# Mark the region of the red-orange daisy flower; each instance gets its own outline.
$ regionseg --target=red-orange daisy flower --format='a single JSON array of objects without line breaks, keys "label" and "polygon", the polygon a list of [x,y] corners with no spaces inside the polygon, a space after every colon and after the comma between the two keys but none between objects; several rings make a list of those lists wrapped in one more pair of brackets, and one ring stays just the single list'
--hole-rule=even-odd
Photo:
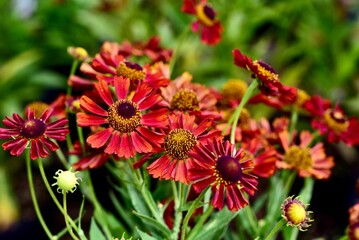
[{"label": "red-orange daisy flower", "polygon": [[247,70],[251,71],[254,77],[260,80],[259,84],[259,88],[264,95],[277,96],[284,100],[288,103],[293,103],[296,98],[296,92],[295,88],[289,87],[281,84],[279,76],[276,72],[270,65],[265,62],[261,60],[253,60],[240,52],[238,49],[234,49],[232,53],[233,53],[234,61],[235,65]]},{"label": "red-orange daisy flower", "polygon": [[266,178],[271,177],[275,172],[276,168],[276,161],[278,160],[277,155],[277,151],[272,147],[265,146],[260,138],[254,138],[246,142],[242,142],[241,148],[243,148],[247,158],[252,159],[254,168],[253,169],[253,173],[254,175]]},{"label": "red-orange daisy flower", "polygon": [[121,77],[114,77],[114,84],[117,100],[114,100],[109,87],[105,80],[95,84],[95,87],[99,95],[109,108],[105,109],[101,107],[94,101],[86,96],[82,96],[80,100],[81,108],[89,113],[77,112],[77,124],[82,127],[105,125],[106,129],[93,134],[87,138],[87,142],[94,148],[99,148],[108,143],[104,151],[109,154],[116,154],[120,157],[128,158],[133,156],[137,153],[146,153],[151,152],[154,146],[159,146],[163,140],[162,136],[148,127],[163,128],[167,123],[167,110],[164,108],[146,112],[162,100],[161,96],[153,89],[146,84],[139,84],[136,90],[133,94],[129,94],[130,79]]},{"label": "red-orange daisy flower", "polygon": [[173,114],[169,116],[169,129],[164,139],[163,150],[165,154],[156,160],[147,167],[148,172],[155,178],[159,178],[168,180],[171,179],[185,183],[189,183],[188,169],[192,166],[193,159],[189,155],[193,148],[201,142],[205,141],[209,138],[219,137],[220,132],[216,130],[212,130],[208,131],[208,129],[212,124],[211,119],[203,120],[198,126],[195,122],[195,117],[187,114],[179,113],[177,114]]},{"label": "red-orange daisy flower", "polygon": [[216,13],[212,7],[207,4],[207,0],[183,0],[182,10],[183,12],[197,16],[197,21],[193,22],[191,27],[193,32],[201,31],[201,38],[202,42],[210,45],[214,45],[220,42],[221,38],[221,34],[223,30],[220,23],[216,17]]},{"label": "red-orange daisy flower", "polygon": [[85,147],[86,148],[84,152],[79,142],[78,141],[74,143],[74,149],[68,153],[70,154],[79,156],[80,160],[73,164],[74,170],[94,169],[99,167],[106,163],[109,159],[111,155],[104,152],[104,147],[95,149],[90,147],[87,143]]},{"label": "red-orange daisy flower", "polygon": [[331,169],[334,165],[333,157],[327,157],[324,150],[323,143],[318,143],[312,147],[309,147],[314,137],[309,131],[305,131],[301,132],[300,137],[300,144],[298,145],[292,144],[290,140],[290,136],[288,131],[282,131],[279,135],[284,152],[285,153],[279,156],[280,160],[276,162],[278,168],[291,169],[295,169],[300,177],[313,177],[317,179],[328,179],[331,173]]},{"label": "red-orange daisy flower", "polygon": [[221,117],[217,111],[216,106],[217,100],[210,89],[203,85],[196,83],[191,82],[193,76],[187,72],[186,72],[174,80],[166,87],[161,87],[161,92],[164,99],[163,105],[167,107],[174,112],[179,111],[193,115],[197,115],[200,119],[204,119],[210,117],[215,119]]},{"label": "red-orange daisy flower", "polygon": [[341,140],[349,146],[359,144],[359,124],[358,119],[354,117],[350,118],[347,117],[342,109],[337,104],[333,109],[331,106],[330,101],[322,98],[318,96],[313,96],[312,98],[304,103],[304,108],[310,112],[314,117],[312,121],[312,127],[319,130],[320,134],[325,135],[326,133],[329,142],[337,142]]},{"label": "red-orange daisy flower", "polygon": [[252,160],[244,157],[243,149],[235,149],[235,145],[229,142],[216,139],[212,139],[205,144],[207,145],[200,144],[194,148],[194,152],[191,152],[191,156],[195,159],[193,167],[189,171],[191,181],[193,181],[193,187],[198,193],[203,191],[206,187],[211,186],[213,196],[212,201],[213,206],[219,209],[223,209],[224,202],[230,211],[236,211],[242,208],[248,204],[248,201],[245,197],[244,193],[252,195],[256,192],[258,183],[256,177],[250,173],[252,171],[253,165]]},{"label": "red-orange daisy flower", "polygon": [[68,121],[64,118],[58,120],[53,122],[47,122],[54,110],[50,108],[46,109],[39,117],[35,117],[35,111],[27,107],[27,118],[25,119],[21,118],[18,114],[13,114],[13,118],[7,117],[3,120],[3,124],[9,129],[4,128],[0,128],[0,139],[12,139],[2,144],[3,148],[6,150],[10,150],[10,154],[17,156],[21,155],[25,148],[30,144],[30,156],[33,160],[39,157],[42,158],[47,157],[49,154],[48,150],[55,151],[60,147],[50,139],[61,141],[65,140],[69,131],[66,125]]}]

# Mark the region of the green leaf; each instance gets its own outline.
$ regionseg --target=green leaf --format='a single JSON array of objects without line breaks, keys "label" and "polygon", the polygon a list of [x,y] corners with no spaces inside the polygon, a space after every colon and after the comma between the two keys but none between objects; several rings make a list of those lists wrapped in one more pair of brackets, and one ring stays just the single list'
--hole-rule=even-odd
[{"label": "green leaf", "polygon": [[94,217],[92,217],[90,227],[89,234],[90,234],[89,236],[90,240],[106,240],[106,238],[103,233],[102,233],[95,220]]},{"label": "green leaf", "polygon": [[214,239],[213,236],[218,233],[218,231],[224,230],[224,228],[228,227],[231,220],[235,218],[238,214],[240,212],[234,212],[234,213],[230,211],[226,208],[225,208],[221,210],[221,211],[214,215],[214,217],[206,224],[204,226],[200,234],[197,235],[194,239],[202,240],[203,239]]},{"label": "green leaf", "polygon": [[145,215],[139,213],[135,211],[132,212],[138,217],[148,226],[154,227],[156,229],[164,236],[169,237],[171,232],[169,230],[166,226],[159,222],[155,219]]},{"label": "green leaf", "polygon": [[142,240],[157,240],[157,239],[140,230],[140,229],[136,227],[136,229],[138,232]]}]

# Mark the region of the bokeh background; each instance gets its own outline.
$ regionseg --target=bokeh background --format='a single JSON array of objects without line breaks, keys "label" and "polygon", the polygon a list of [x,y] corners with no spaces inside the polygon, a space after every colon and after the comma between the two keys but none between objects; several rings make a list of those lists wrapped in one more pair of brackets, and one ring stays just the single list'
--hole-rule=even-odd
[{"label": "bokeh background", "polygon": [[[318,94],[341,104],[349,116],[359,116],[359,1],[355,0],[232,0],[216,0],[210,1],[223,25],[224,31],[221,43],[213,47],[202,44],[196,34],[183,34],[194,18],[181,12],[182,1],[171,0],[0,0],[0,118],[16,113],[22,113],[25,105],[31,101],[40,100],[47,102],[54,100],[57,94],[66,90],[66,84],[72,61],[66,50],[68,46],[82,46],[93,56],[104,41],[145,41],[155,35],[161,37],[161,47],[174,49],[178,59],[172,76],[176,76],[187,70],[194,76],[194,80],[219,89],[226,80],[233,78],[248,79],[248,74],[233,64],[231,50],[237,48],[255,59],[263,59],[274,67],[285,84],[299,87],[306,90],[309,94]],[[306,236],[312,238],[335,239],[344,234],[348,219],[347,209],[358,199],[355,193],[356,180],[359,176],[358,165],[359,159],[357,147],[350,148],[341,145],[335,146],[330,145],[328,152],[336,157],[336,164],[331,179],[315,183],[313,199],[310,210],[314,211],[315,221]],[[34,215],[27,187],[25,163],[21,157],[14,158],[0,148],[0,239],[45,239]],[[45,218],[56,228],[58,224],[62,226],[62,217],[54,210],[39,177],[35,176],[40,203],[46,210]],[[49,179],[57,169],[57,163],[50,158],[45,160]],[[254,117],[264,116],[272,117],[273,113],[267,109],[254,113]],[[74,194],[74,198],[82,199],[80,194]],[[294,184],[301,185],[300,179]]]}]

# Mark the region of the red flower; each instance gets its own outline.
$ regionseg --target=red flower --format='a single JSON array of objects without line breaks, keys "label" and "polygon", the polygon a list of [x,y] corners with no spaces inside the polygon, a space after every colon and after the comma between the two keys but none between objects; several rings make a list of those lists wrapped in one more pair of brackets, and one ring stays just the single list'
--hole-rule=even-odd
[{"label": "red flower", "polygon": [[284,154],[278,157],[282,160],[277,162],[277,167],[287,169],[293,169],[297,171],[300,177],[313,177],[317,179],[328,179],[331,173],[331,169],[334,165],[333,157],[327,157],[324,150],[323,143],[319,143],[310,148],[309,146],[313,139],[312,133],[305,131],[301,132],[300,137],[300,145],[291,144],[288,131],[282,131],[279,135],[283,149],[284,149]]},{"label": "red flower", "polygon": [[253,172],[254,175],[266,178],[271,177],[275,173],[276,167],[277,155],[277,151],[272,147],[266,147],[263,143],[261,139],[257,138],[253,138],[246,142],[242,142],[241,146],[244,150],[247,158],[252,159],[254,167]]},{"label": "red flower", "polygon": [[184,0],[182,8],[183,12],[197,16],[197,21],[193,22],[191,27],[193,32],[201,31],[201,38],[202,42],[210,45],[214,45],[221,41],[221,34],[223,30],[221,24],[216,18],[216,14],[212,7],[208,5],[206,0],[200,0],[202,1],[194,0]]},{"label": "red flower", "polygon": [[[97,168],[101,166],[106,163],[109,159],[110,155],[104,152],[104,148],[105,147],[96,149],[92,148],[88,145],[85,146],[86,148],[84,152],[79,142],[78,141],[74,143],[74,149],[68,153],[71,154],[76,155],[80,157],[79,161],[74,164],[73,163],[74,170],[80,170]],[[85,152],[85,156],[83,156],[84,154]]]},{"label": "red flower", "polygon": [[147,169],[154,178],[159,178],[168,180],[171,179],[189,184],[188,170],[192,165],[193,160],[189,155],[193,148],[199,143],[211,138],[219,137],[220,132],[215,130],[207,131],[213,122],[209,119],[202,121],[199,125],[195,124],[195,116],[191,116],[183,113],[169,115],[169,128],[164,141],[163,151],[166,153],[156,160],[147,167]]},{"label": "red flower", "polygon": [[337,142],[341,140],[349,146],[359,144],[359,124],[357,118],[348,118],[340,107],[341,106],[337,105],[333,108],[331,108],[330,101],[322,98],[318,96],[313,96],[312,98],[304,103],[304,108],[311,113],[315,117],[312,121],[312,127],[319,130],[321,135],[327,134],[327,138],[329,142]]},{"label": "red flower", "polygon": [[279,97],[287,103],[293,103],[296,99],[297,94],[294,88],[282,85],[279,76],[276,72],[270,65],[265,62],[261,60],[257,60],[253,61],[252,59],[241,53],[239,49],[234,49],[232,53],[233,53],[234,61],[235,65],[250,71],[252,72],[254,77],[260,79],[259,88],[264,95],[275,96]]},{"label": "red flower", "polygon": [[0,139],[12,139],[2,144],[3,148],[6,150],[10,150],[10,154],[17,156],[21,155],[25,148],[30,144],[30,156],[33,160],[39,157],[43,158],[49,155],[48,149],[52,151],[58,150],[59,146],[54,142],[51,139],[62,141],[66,139],[66,135],[69,131],[66,125],[68,121],[64,118],[49,123],[48,121],[54,109],[49,108],[44,111],[41,116],[37,118],[33,109],[27,108],[27,119],[23,119],[17,114],[13,114],[13,118],[7,117],[3,120],[3,124],[10,129],[0,128]]},{"label": "red flower", "polygon": [[211,90],[203,85],[196,83],[191,82],[192,78],[192,75],[185,71],[181,76],[177,78],[173,81],[166,87],[161,87],[161,92],[164,99],[163,105],[167,107],[173,111],[179,111],[193,115],[196,115],[201,120],[209,117],[212,118],[219,118],[220,116],[216,108],[217,99],[216,98]]},{"label": "red flower", "polygon": [[225,203],[230,211],[236,211],[242,208],[248,204],[248,200],[245,198],[244,193],[251,195],[253,195],[257,189],[256,187],[258,183],[256,177],[250,174],[252,170],[253,166],[251,159],[246,159],[242,149],[235,149],[235,146],[228,141],[224,142],[213,138],[211,141],[207,141],[207,145],[199,144],[190,155],[195,159],[193,167],[189,170],[190,180],[194,182],[192,186],[198,193],[203,191],[207,186],[211,186],[213,195],[212,202],[213,206],[219,209],[222,209]]},{"label": "red flower", "polygon": [[114,84],[117,100],[114,101],[108,84],[104,81],[95,84],[96,90],[108,107],[106,110],[101,107],[95,102],[87,96],[82,96],[80,102],[81,108],[89,113],[77,112],[77,122],[80,127],[105,125],[107,128],[92,135],[87,138],[87,142],[94,148],[101,148],[108,142],[104,152],[110,154],[116,154],[120,157],[128,158],[133,156],[137,153],[146,153],[151,152],[153,148],[160,145],[163,137],[148,127],[162,128],[167,125],[166,109],[162,108],[155,111],[145,112],[162,100],[161,96],[153,89],[146,84],[139,84],[133,95],[128,92],[130,84],[130,79],[121,77],[114,77]]}]

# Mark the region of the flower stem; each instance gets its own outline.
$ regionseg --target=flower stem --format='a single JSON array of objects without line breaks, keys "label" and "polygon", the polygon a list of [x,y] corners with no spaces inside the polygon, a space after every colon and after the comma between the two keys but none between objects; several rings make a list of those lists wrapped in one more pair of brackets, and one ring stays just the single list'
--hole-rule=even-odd
[{"label": "flower stem", "polygon": [[67,213],[67,197],[66,197],[67,195],[65,191],[63,194],[63,203],[64,215],[63,213],[64,217],[66,226],[69,233],[74,240],[79,240],[79,238],[73,233],[73,229],[70,227],[68,219],[69,217]]},{"label": "flower stem", "polygon": [[257,80],[253,81],[252,81],[244,95],[239,105],[236,109],[234,113],[232,115],[228,123],[229,126],[232,122],[232,126],[230,136],[230,142],[233,144],[235,144],[235,133],[236,129],[239,119],[241,112],[246,103],[247,103],[252,95],[253,91],[257,88],[258,84],[258,81]]},{"label": "flower stem", "polygon": [[190,232],[187,238],[189,240],[196,236],[196,235],[201,229],[204,223],[208,218],[210,216],[214,209],[213,205],[209,205],[209,206],[206,210],[201,216],[199,220],[198,220],[196,224]]},{"label": "flower stem", "polygon": [[184,184],[179,183],[179,187],[177,192],[177,187],[175,182],[173,181],[171,181],[172,191],[173,189],[174,203],[175,203],[174,206],[175,211],[174,218],[175,216],[174,224],[170,238],[176,240],[178,239],[179,229],[180,231],[180,225],[183,217],[181,208],[182,204],[182,198],[181,193],[183,188],[182,185]]},{"label": "flower stem", "polygon": [[[72,64],[69,76],[70,76],[74,75],[78,65],[80,61],[76,59],[75,58]],[[72,90],[72,88],[68,83],[67,88],[67,95],[68,97],[71,96]]]},{"label": "flower stem", "polygon": [[[51,197],[55,204],[61,212],[61,213],[65,215],[65,211],[56,197],[47,179],[42,162],[40,158],[38,158],[37,161],[38,166],[44,183]],[[79,230],[74,222],[70,217],[69,219],[70,223],[72,226],[76,231],[76,232],[80,232],[77,230]]]},{"label": "flower stem", "polygon": [[278,231],[285,225],[286,221],[283,217],[274,227],[271,231],[267,236],[265,239],[265,240],[269,240],[273,238]]},{"label": "flower stem", "polygon": [[292,142],[294,131],[297,124],[298,118],[298,110],[296,106],[293,106],[291,113],[290,125],[289,130],[290,138],[290,142]]},{"label": "flower stem", "polygon": [[52,235],[52,234],[47,226],[47,225],[42,216],[36,197],[33,181],[32,171],[31,168],[31,164],[30,153],[28,149],[27,148],[26,155],[26,162],[27,172],[29,184],[30,191],[31,197],[34,207],[36,214],[39,220],[41,225],[49,239],[57,239],[57,236]]}]

